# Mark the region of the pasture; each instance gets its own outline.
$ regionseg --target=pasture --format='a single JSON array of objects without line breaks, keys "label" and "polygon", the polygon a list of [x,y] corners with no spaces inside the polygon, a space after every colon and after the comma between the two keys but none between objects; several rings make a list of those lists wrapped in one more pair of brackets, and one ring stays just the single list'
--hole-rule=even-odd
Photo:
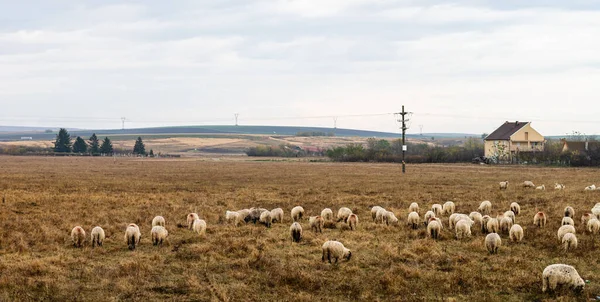
[{"label": "pasture", "polygon": [[[256,301],[260,300],[331,301],[446,301],[483,301],[588,300],[600,294],[600,238],[584,231],[579,218],[600,200],[600,191],[584,192],[583,188],[593,183],[600,184],[599,169],[483,166],[471,165],[408,165],[406,175],[401,175],[399,165],[289,162],[213,161],[190,159],[81,158],[0,157],[0,198],[6,198],[0,205],[0,300],[95,300]],[[472,238],[457,241],[448,226],[447,216],[442,217],[444,228],[439,242],[427,238],[424,225],[415,231],[405,226],[409,203],[418,202],[421,218],[430,205],[449,200],[455,201],[457,212],[466,214],[476,210],[482,200],[491,200],[493,214],[507,211],[511,202],[519,202],[522,212],[515,220],[526,230],[523,243],[510,243],[507,234],[501,234],[502,246],[497,255],[489,255],[484,246],[484,237],[475,225]],[[565,262],[574,266],[588,283],[580,296],[566,291],[543,295],[541,274],[546,265]],[[224,211],[251,207],[284,208],[284,224],[275,223],[270,230],[261,225],[228,226],[224,221]],[[326,228],[322,234],[311,233],[307,217],[317,215],[327,206],[335,212],[342,206],[350,207],[359,217],[358,231]],[[566,205],[574,206],[579,248],[568,254],[561,250],[556,234]],[[354,253],[352,259],[335,265],[321,262],[321,245],[328,239],[339,240]],[[157,214],[165,217],[171,245],[153,246],[150,240],[151,220]],[[300,243],[292,243],[289,232],[291,207],[304,206],[306,217],[302,222],[304,237]],[[373,205],[380,205],[395,213],[400,220],[400,226],[386,226],[372,223],[369,211]],[[209,225],[204,239],[185,228],[186,214],[196,211]],[[142,234],[141,243],[135,251],[128,251],[123,235],[128,223],[139,224]],[[104,228],[107,238],[102,248],[91,248],[88,234],[96,224]],[[83,226],[89,240],[83,248],[73,248],[70,238],[71,229],[77,225]],[[548,214],[548,225],[540,230],[531,224],[537,208]],[[518,185],[525,180],[546,185],[547,191],[525,190]],[[498,182],[507,179],[511,184],[505,192],[498,189]],[[566,191],[552,190],[554,182],[566,183]]]}]

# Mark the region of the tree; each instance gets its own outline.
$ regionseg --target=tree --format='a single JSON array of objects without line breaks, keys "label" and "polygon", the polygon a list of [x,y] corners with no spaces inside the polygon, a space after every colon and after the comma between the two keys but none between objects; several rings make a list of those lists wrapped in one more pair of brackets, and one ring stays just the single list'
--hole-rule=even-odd
[{"label": "tree", "polygon": [[105,137],[100,148],[100,152],[103,154],[111,155],[114,151],[113,152],[113,147],[111,142],[109,138],[107,137]]},{"label": "tree", "polygon": [[99,141],[95,133],[89,138],[89,150],[92,155],[95,155],[100,153]]},{"label": "tree", "polygon": [[152,149],[151,149],[149,153],[149,156],[153,157],[154,155],[154,153]]},{"label": "tree", "polygon": [[80,137],[78,136],[76,139],[74,144],[73,145],[73,152],[78,153],[86,153],[87,151],[88,146],[84,140]]},{"label": "tree", "polygon": [[70,135],[66,129],[65,128],[61,128],[58,134],[57,133],[54,149],[55,152],[71,152],[71,140]]},{"label": "tree", "polygon": [[146,153],[144,144],[141,137],[138,137],[135,143],[133,151],[134,154],[145,155]]}]

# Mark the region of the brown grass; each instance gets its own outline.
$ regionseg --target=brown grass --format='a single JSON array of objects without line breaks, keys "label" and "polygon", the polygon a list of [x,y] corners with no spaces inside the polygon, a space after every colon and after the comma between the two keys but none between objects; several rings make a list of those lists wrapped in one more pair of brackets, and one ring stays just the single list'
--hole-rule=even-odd
[{"label": "brown grass", "polygon": [[[7,197],[0,207],[0,300],[199,300],[203,301],[312,300],[421,301],[455,299],[459,301],[494,301],[575,300],[595,297],[600,291],[598,238],[583,232],[578,218],[599,200],[600,192],[583,192],[583,188],[597,180],[598,170],[456,165],[424,165],[408,167],[408,174],[401,176],[398,164],[346,164],[283,162],[218,162],[171,160],[92,158],[64,158],[0,157],[0,194]],[[522,211],[516,220],[525,230],[524,243],[510,243],[507,235],[502,234],[503,244],[498,255],[487,255],[480,231],[475,230],[473,238],[457,241],[445,223],[440,242],[427,239],[424,227],[414,231],[405,226],[408,205],[415,200],[423,210],[431,204],[453,199],[459,212],[470,213],[485,199],[492,200],[494,212],[506,211],[512,201],[519,201]],[[294,205],[303,205],[308,215],[317,215],[325,206],[336,210],[343,205],[352,209],[360,216],[359,231],[350,231],[345,228],[325,228],[322,234],[312,234],[306,220],[302,222],[305,237],[299,244],[292,244],[289,232],[289,212]],[[567,263],[575,266],[583,278],[590,281],[581,297],[565,291],[553,294],[541,294],[541,271],[551,263]],[[223,224],[225,210],[252,207],[282,207],[286,213],[284,224],[276,224],[270,229],[252,225],[236,228]],[[579,249],[567,254],[561,251],[556,235],[565,205],[575,207]],[[89,233],[96,224],[105,228],[107,237],[103,248],[92,249],[89,243],[82,249],[73,248],[69,237],[71,229],[79,224]],[[320,246],[327,239],[337,239],[353,250],[353,260],[333,265],[322,263]],[[171,246],[155,247],[150,242],[151,220],[156,214],[166,217]],[[401,223],[399,227],[387,227],[371,223],[369,208],[374,205],[380,205],[395,212]],[[206,238],[201,238],[184,228],[186,214],[196,210],[209,224]],[[132,253],[122,239],[126,225],[133,222],[141,226],[142,244]],[[518,188],[516,184],[524,180],[549,185],[556,181],[567,184],[567,191],[535,191]],[[548,213],[548,226],[543,229],[534,228],[531,220],[537,208]],[[512,181],[508,191],[498,191],[497,182],[506,179]]]}]

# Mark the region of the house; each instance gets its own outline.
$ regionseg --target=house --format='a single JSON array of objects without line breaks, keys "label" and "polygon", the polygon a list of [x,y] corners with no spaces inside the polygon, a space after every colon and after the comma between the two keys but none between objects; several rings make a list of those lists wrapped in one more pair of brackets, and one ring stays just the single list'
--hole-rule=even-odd
[{"label": "house", "polygon": [[484,140],[485,156],[505,161],[507,160],[512,161],[514,155],[520,152],[530,152],[543,151],[544,149],[545,139],[541,134],[531,127],[531,122],[510,122],[506,121],[504,124],[487,136]]},{"label": "house", "polygon": [[577,152],[581,154],[587,154],[589,150],[593,150],[598,149],[600,148],[600,142],[594,141],[568,141],[565,139],[561,139],[562,144],[563,142],[563,147],[562,152]]}]

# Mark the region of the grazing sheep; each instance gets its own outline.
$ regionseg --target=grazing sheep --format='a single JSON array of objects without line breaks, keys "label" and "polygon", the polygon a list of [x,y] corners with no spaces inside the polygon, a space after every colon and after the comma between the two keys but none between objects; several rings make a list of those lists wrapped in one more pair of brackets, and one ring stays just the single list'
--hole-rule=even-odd
[{"label": "grazing sheep", "polygon": [[468,217],[476,223],[480,225],[482,225],[482,218],[483,216],[478,212],[471,212]]},{"label": "grazing sheep", "polygon": [[574,209],[570,206],[566,206],[568,207],[565,207],[564,212],[564,216],[567,217],[574,217],[575,213]]},{"label": "grazing sheep", "polygon": [[157,225],[158,226],[154,226],[151,230],[151,236],[153,245],[162,245],[163,241],[167,240],[168,232],[163,226]]},{"label": "grazing sheep", "polygon": [[560,227],[557,233],[558,239],[560,241],[562,241],[563,236],[568,233],[571,233],[575,234],[576,232],[575,228],[573,226],[569,225],[565,225]]},{"label": "grazing sheep", "polygon": [[192,230],[192,225],[195,219],[199,219],[199,217],[197,213],[191,213],[187,215],[187,217],[188,229]]},{"label": "grazing sheep", "polygon": [[125,235],[124,237],[127,243],[130,250],[134,250],[137,244],[139,244],[141,237],[141,233],[139,227],[135,224],[131,224],[130,223],[126,229]]},{"label": "grazing sheep", "polygon": [[587,222],[587,226],[588,232],[592,233],[593,234],[598,234],[600,231],[600,220],[596,219],[597,218],[592,218]]},{"label": "grazing sheep", "polygon": [[345,248],[343,244],[337,241],[326,241],[322,247],[322,261],[325,261],[326,257],[331,264],[331,259],[334,257],[336,265],[339,258],[344,258],[349,261],[352,255],[351,251],[349,249]]},{"label": "grazing sheep", "polygon": [[593,183],[592,185],[585,187],[585,189],[583,190],[587,191],[591,191],[596,190],[596,187]]},{"label": "grazing sheep", "polygon": [[541,228],[545,226],[547,221],[547,218],[544,212],[538,212],[534,215],[534,219],[533,224]]},{"label": "grazing sheep", "polygon": [[484,233],[488,233],[487,224],[491,218],[489,215],[486,215],[482,216],[481,232]]},{"label": "grazing sheep", "polygon": [[397,218],[394,213],[390,211],[386,211],[384,218],[386,225],[398,225],[399,220]]},{"label": "grazing sheep", "polygon": [[563,217],[561,224],[562,225],[568,225],[575,226],[574,220],[570,217]]},{"label": "grazing sheep", "polygon": [[73,228],[71,233],[71,237],[73,244],[74,247],[82,247],[83,244],[85,240],[86,234],[83,228],[79,226],[77,226]]},{"label": "grazing sheep", "polygon": [[408,209],[409,212],[419,212],[419,206],[416,202],[412,202],[414,203],[411,203]]},{"label": "grazing sheep", "polygon": [[435,218],[436,216],[436,214],[432,211],[427,211],[425,215],[424,216],[424,224],[426,225],[430,219],[431,218]]},{"label": "grazing sheep", "polygon": [[250,211],[249,220],[252,221],[255,225],[258,221],[259,223],[261,222],[260,219],[261,215],[265,212],[270,212],[266,209],[262,208],[251,208]]},{"label": "grazing sheep", "polygon": [[338,222],[343,221],[346,223],[348,218],[352,213],[352,210],[346,207],[343,207],[339,209],[337,215],[337,220]]},{"label": "grazing sheep", "polygon": [[597,217],[591,213],[584,213],[581,218],[581,225],[585,227],[590,219],[595,218]]},{"label": "grazing sheep", "polygon": [[333,211],[329,208],[324,208],[321,213],[321,217],[326,221],[332,221],[333,219]]},{"label": "grazing sheep", "polygon": [[358,222],[358,217],[356,214],[352,214],[348,217],[347,221],[348,225],[350,228],[350,230],[356,230]]},{"label": "grazing sheep", "polygon": [[291,211],[291,215],[292,221],[297,222],[301,220],[304,214],[304,209],[300,206],[295,206]]},{"label": "grazing sheep", "polygon": [[454,213],[455,211],[455,206],[454,202],[450,201],[448,201],[444,203],[442,207],[442,211],[445,215],[449,215]]},{"label": "grazing sheep", "polygon": [[516,215],[519,215],[520,211],[520,205],[516,202],[512,202],[510,206],[510,210],[514,212],[513,213]]},{"label": "grazing sheep", "polygon": [[569,265],[563,264],[553,264],[546,267],[543,271],[542,276],[543,282],[542,292],[546,293],[545,292],[549,289],[554,292],[559,285],[566,286],[571,289],[577,292],[581,292],[584,288],[585,284],[584,280],[580,277],[578,273],[574,267]]},{"label": "grazing sheep", "polygon": [[522,183],[523,188],[534,188],[536,187],[533,182],[529,181],[524,181],[523,185]]},{"label": "grazing sheep", "polygon": [[412,229],[417,229],[420,219],[419,214],[416,212],[411,212],[408,214],[407,223],[408,225],[412,227]]},{"label": "grazing sheep", "polygon": [[515,213],[511,210],[508,211],[507,211],[502,215],[505,217],[509,217],[512,221],[513,225],[516,221]]},{"label": "grazing sheep", "polygon": [[576,235],[572,233],[567,233],[563,236],[562,240],[562,244],[565,251],[566,252],[577,248],[578,242]]},{"label": "grazing sheep", "polygon": [[490,201],[486,200],[482,202],[478,208],[478,212],[479,212],[483,215],[489,215],[491,212],[492,205]]},{"label": "grazing sheep", "polygon": [[456,235],[456,239],[460,240],[466,237],[468,237],[467,238],[471,236],[471,227],[472,223],[471,222],[464,219],[460,219],[456,224],[455,229]]},{"label": "grazing sheep", "polygon": [[545,190],[545,185],[540,185],[542,186],[538,186],[534,189],[539,190]]},{"label": "grazing sheep", "polygon": [[485,244],[486,248],[490,254],[497,254],[498,250],[498,249],[501,245],[501,240],[500,236],[496,233],[491,233],[486,236],[485,240]]},{"label": "grazing sheep", "polygon": [[594,206],[591,210],[592,214],[598,219],[600,219],[600,207],[598,204]]},{"label": "grazing sheep", "polygon": [[499,223],[497,219],[495,218],[490,218],[487,223],[487,232],[494,233],[498,233],[499,229]]},{"label": "grazing sheep", "polygon": [[238,221],[240,221],[240,214],[239,212],[231,211],[227,210],[226,213],[225,218],[227,223],[237,225]]},{"label": "grazing sheep", "polygon": [[431,218],[427,226],[427,233],[429,237],[436,240],[439,239],[439,235],[441,230],[441,223],[437,220],[435,218]]},{"label": "grazing sheep", "polygon": [[283,221],[284,213],[283,209],[279,208],[275,208],[270,211],[271,219],[272,219],[272,223],[282,223]]},{"label": "grazing sheep", "polygon": [[236,225],[240,225],[243,220],[244,223],[248,223],[250,220],[250,209],[244,209],[237,211],[237,212],[239,216],[235,223]]},{"label": "grazing sheep", "polygon": [[555,183],[554,189],[557,190],[563,190],[567,187],[563,184],[561,184]]},{"label": "grazing sheep", "polygon": [[270,228],[272,223],[272,219],[271,212],[269,211],[264,211],[260,214],[259,221],[260,223],[265,225],[268,228]]},{"label": "grazing sheep", "polygon": [[93,228],[91,232],[91,239],[92,247],[98,246],[102,246],[103,245],[103,241],[105,238],[105,234],[104,230],[99,226],[97,226]]},{"label": "grazing sheep", "polygon": [[504,233],[509,233],[510,229],[511,227],[512,229],[513,222],[511,218],[509,217],[505,217],[500,220],[500,231]]},{"label": "grazing sheep", "polygon": [[510,181],[504,181],[499,183],[500,189],[501,190],[506,190],[508,188],[509,182]]},{"label": "grazing sheep", "polygon": [[468,220],[471,222],[472,225],[473,222],[468,215],[464,214],[456,213],[452,215],[451,216],[449,219],[449,228],[452,229],[453,229],[458,221],[463,219]]},{"label": "grazing sheep", "polygon": [[380,206],[374,206],[373,208],[372,206],[371,212],[372,220],[377,223],[376,218],[377,216],[377,212],[381,211],[379,210],[384,210],[384,208]]},{"label": "grazing sheep", "polygon": [[290,232],[292,239],[293,242],[298,242],[301,240],[302,236],[302,229],[301,225],[297,222],[293,222],[290,227]]},{"label": "grazing sheep", "polygon": [[204,236],[207,228],[207,225],[205,221],[201,219],[196,219],[195,221],[194,219],[192,230],[198,234],[202,236]]},{"label": "grazing sheep", "polygon": [[384,223],[386,213],[388,211],[383,208],[382,208],[377,211],[375,219],[375,223],[380,224]]},{"label": "grazing sheep", "polygon": [[152,221],[152,225],[153,227],[159,225],[164,227],[165,225],[165,221],[164,217],[160,216],[155,216]]},{"label": "grazing sheep", "polygon": [[309,219],[309,224],[312,230],[316,233],[318,232],[321,233],[324,225],[324,219],[321,217],[323,216],[310,216]]},{"label": "grazing sheep", "polygon": [[431,208],[431,212],[432,210],[435,214],[437,216],[435,217],[440,216],[443,214],[443,210],[442,205],[438,204],[433,204]]},{"label": "grazing sheep", "polygon": [[511,241],[516,242],[514,241],[519,242],[523,240],[524,234],[523,228],[518,224],[513,224],[511,228],[510,227],[509,236]]}]

